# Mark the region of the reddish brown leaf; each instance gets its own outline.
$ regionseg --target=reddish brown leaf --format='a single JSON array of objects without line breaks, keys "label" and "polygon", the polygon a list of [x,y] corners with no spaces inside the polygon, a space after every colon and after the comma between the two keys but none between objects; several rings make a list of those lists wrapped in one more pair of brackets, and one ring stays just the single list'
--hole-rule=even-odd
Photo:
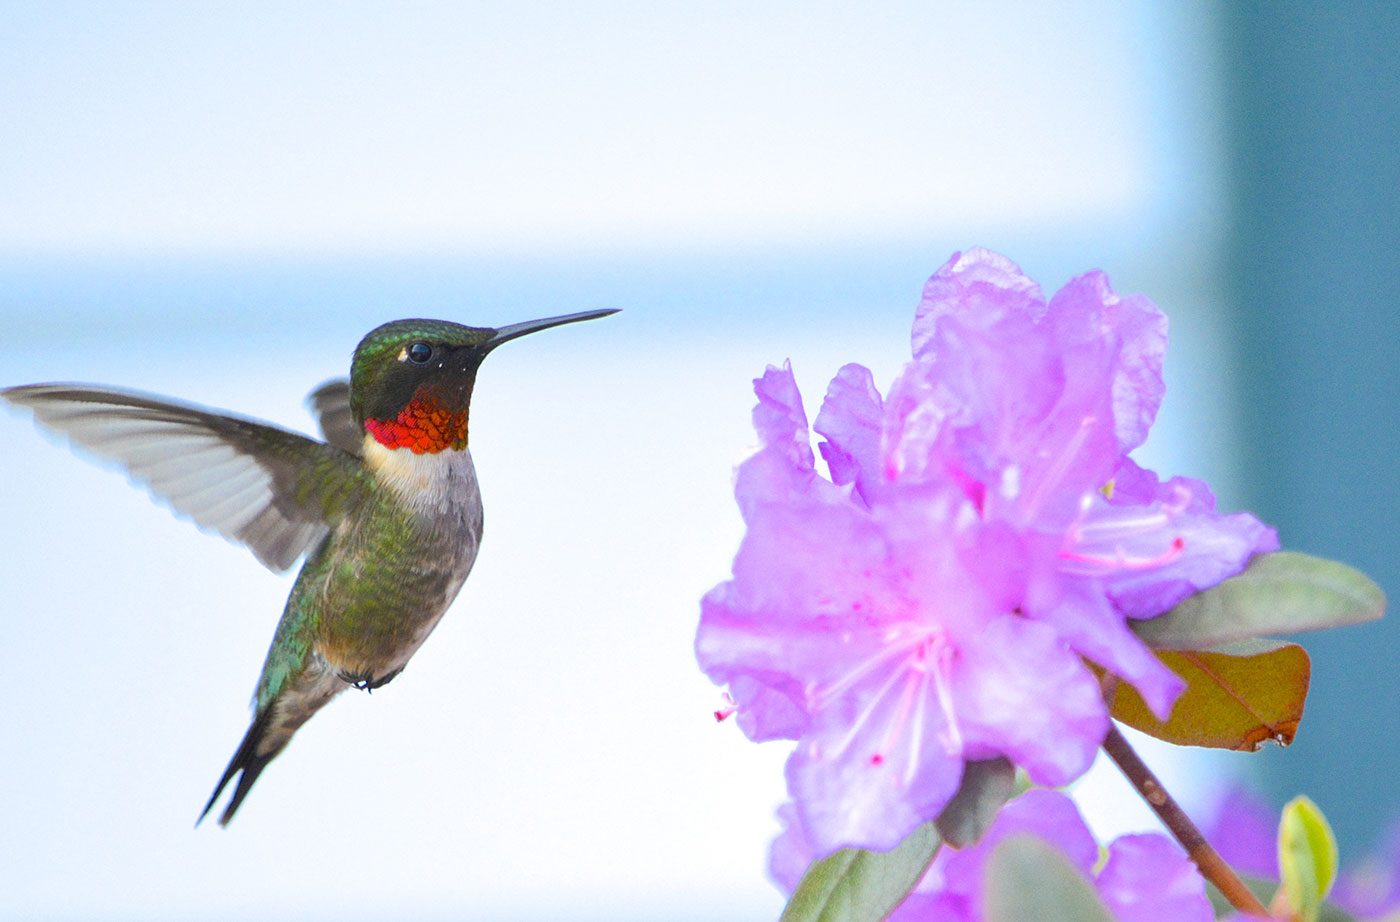
[{"label": "reddish brown leaf", "polygon": [[1249,751],[1255,751],[1269,740],[1287,746],[1293,739],[1302,716],[1309,684],[1310,660],[1301,646],[1286,643],[1254,646],[1248,652],[1190,651],[1157,651],[1164,663],[1189,683],[1165,724],[1155,719],[1133,687],[1120,682],[1110,703],[1113,718],[1148,734],[1175,744]]}]

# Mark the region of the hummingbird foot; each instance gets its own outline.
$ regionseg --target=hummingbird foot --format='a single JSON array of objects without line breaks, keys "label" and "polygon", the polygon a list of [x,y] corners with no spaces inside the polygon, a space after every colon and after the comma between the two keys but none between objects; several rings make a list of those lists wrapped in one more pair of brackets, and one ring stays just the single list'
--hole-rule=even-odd
[{"label": "hummingbird foot", "polygon": [[377,678],[368,673],[353,673],[343,670],[338,676],[344,681],[348,683],[355,689],[370,692],[387,684],[403,671],[401,667]]}]

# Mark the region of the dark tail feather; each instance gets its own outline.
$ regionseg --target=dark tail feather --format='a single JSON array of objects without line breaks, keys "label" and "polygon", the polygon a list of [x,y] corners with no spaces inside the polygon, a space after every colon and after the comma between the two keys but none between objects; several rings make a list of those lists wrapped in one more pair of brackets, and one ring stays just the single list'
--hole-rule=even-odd
[{"label": "dark tail feather", "polygon": [[256,752],[271,723],[272,707],[267,707],[257,715],[196,822],[197,827],[209,812],[224,789],[236,773],[242,772],[229,803],[219,818],[219,826],[226,826],[231,820],[261,772],[283,747],[278,746],[270,752],[260,755]]}]

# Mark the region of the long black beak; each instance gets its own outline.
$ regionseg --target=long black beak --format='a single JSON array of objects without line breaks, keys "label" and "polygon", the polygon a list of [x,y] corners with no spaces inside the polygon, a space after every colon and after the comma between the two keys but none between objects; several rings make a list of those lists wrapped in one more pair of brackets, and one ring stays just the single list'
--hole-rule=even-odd
[{"label": "long black beak", "polygon": [[503,343],[524,335],[559,325],[604,317],[619,312],[618,309],[602,309],[528,321],[510,325],[497,329],[494,335],[477,348],[483,353],[488,352]]}]

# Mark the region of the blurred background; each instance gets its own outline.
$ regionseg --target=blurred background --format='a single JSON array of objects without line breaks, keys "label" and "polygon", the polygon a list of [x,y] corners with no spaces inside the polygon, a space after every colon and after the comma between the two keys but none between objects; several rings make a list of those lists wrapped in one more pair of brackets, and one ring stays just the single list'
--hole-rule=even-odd
[{"label": "blurred background", "polygon": [[[1140,459],[1164,473],[1207,477],[1227,508],[1249,507],[1279,527],[1285,546],[1342,559],[1400,590],[1399,488],[1400,82],[1394,65],[1400,10],[1384,4],[1000,3],[976,4],[0,3],[0,384],[62,379],[125,385],[310,429],[304,394],[345,372],[359,336],[386,320],[419,315],[489,326],[602,306],[623,314],[526,338],[491,355],[478,380],[471,435],[488,518],[484,550],[457,604],[401,678],[372,697],[350,693],[316,717],[266,773],[229,830],[190,827],[248,724],[246,704],[289,586],[242,551],[177,520],[114,474],[76,459],[13,415],[0,458],[0,643],[6,688],[0,723],[0,919],[774,919],[783,902],[764,874],[786,746],[755,746],[709,715],[720,701],[690,654],[700,594],[726,577],[742,528],[730,495],[732,467],[753,449],[750,379],[790,357],[812,415],[838,366],[859,360],[886,386],[908,354],[907,332],[923,281],[955,251],[979,243],[1010,255],[1049,292],[1090,267],[1157,301],[1173,320],[1166,407]],[[1189,803],[1205,803],[1227,777],[1249,777],[1276,801],[1306,790],[1333,819],[1346,855],[1365,851],[1397,808],[1398,731],[1395,620],[1304,639],[1314,659],[1314,690],[1295,746],[1249,755],[1149,751],[1150,760]],[[1153,826],[1114,773],[1095,770],[1081,799],[1103,833]]]}]

